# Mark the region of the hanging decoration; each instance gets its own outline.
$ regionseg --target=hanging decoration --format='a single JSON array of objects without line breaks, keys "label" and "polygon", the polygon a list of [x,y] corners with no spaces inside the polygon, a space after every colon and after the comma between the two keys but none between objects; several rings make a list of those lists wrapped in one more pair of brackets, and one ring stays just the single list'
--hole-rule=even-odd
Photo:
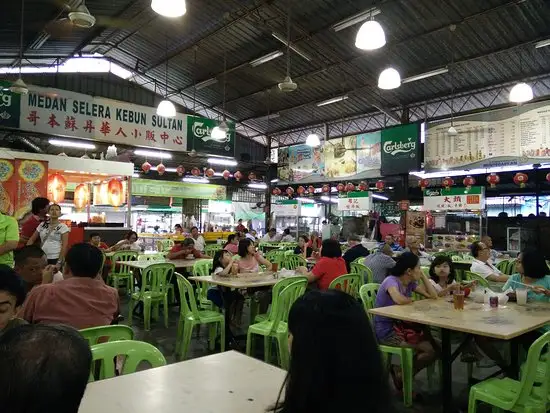
[{"label": "hanging decoration", "polygon": [[248,180],[253,181],[257,179],[256,174],[254,172],[250,172],[248,176]]},{"label": "hanging decoration", "polygon": [[151,165],[148,161],[146,161],[142,164],[141,168],[144,173],[148,173],[151,169],[152,166]]},{"label": "hanging decoration", "polygon": [[450,187],[454,185],[454,180],[450,177],[445,177],[442,182],[442,185],[446,188],[444,189],[449,189]]},{"label": "hanging decoration", "polygon": [[428,179],[424,178],[419,180],[419,186],[422,191],[423,191],[428,187],[430,183]]},{"label": "hanging decoration", "polygon": [[325,193],[329,193],[331,190],[330,185],[326,184],[322,186],[322,192]]},{"label": "hanging decoration", "polygon": [[191,170],[191,174],[194,176],[199,176],[200,174],[200,169],[197,167],[193,167]]},{"label": "hanging decoration", "polygon": [[515,184],[520,186],[520,188],[525,188],[527,181],[528,183],[528,178],[527,174],[521,172],[517,172],[519,173],[516,173],[513,179]]},{"label": "hanging decoration", "polygon": [[500,181],[500,176],[495,173],[490,173],[492,174],[488,175],[486,179],[488,183],[489,183],[491,188],[495,188],[496,186]]},{"label": "hanging decoration", "polygon": [[288,187],[286,190],[287,195],[291,198],[294,193],[294,189],[292,187]]},{"label": "hanging decoration", "polygon": [[472,186],[474,186],[476,183],[476,179],[469,175],[463,179],[463,185],[467,188],[465,189],[470,190]]},{"label": "hanging decoration", "polygon": [[242,179],[243,175],[240,171],[236,171],[234,174],[235,179],[239,182]]},{"label": "hanging decoration", "polygon": [[550,174],[549,172],[546,176],[546,181],[549,182],[550,182]]},{"label": "hanging decoration", "polygon": [[65,179],[62,175],[58,173],[54,173],[48,177],[47,186],[47,196],[49,200],[55,203],[61,203],[65,198],[65,192],[67,183]]},{"label": "hanging decoration", "polygon": [[380,180],[379,179],[376,183],[376,188],[378,191],[379,192],[383,192],[385,188],[385,184],[384,181]]},{"label": "hanging decoration", "polygon": [[114,207],[120,207],[124,202],[124,191],[122,183],[120,180],[114,178],[109,181],[108,186],[108,199],[110,204]]},{"label": "hanging decoration", "polygon": [[181,177],[182,176],[185,174],[185,168],[181,165],[179,165],[176,169],[177,174]]},{"label": "hanging decoration", "polygon": [[314,196],[315,192],[315,187],[312,185],[311,184],[308,188],[308,192],[310,197]]},{"label": "hanging decoration", "polygon": [[299,196],[302,196],[304,194],[305,190],[306,189],[302,186],[299,186],[296,191]]},{"label": "hanging decoration", "polygon": [[366,191],[368,190],[368,186],[367,182],[363,181],[361,181],[358,186],[358,189],[361,191]]},{"label": "hanging decoration", "polygon": [[342,183],[339,183],[337,186],[337,191],[341,193],[345,191],[346,186]]},{"label": "hanging decoration", "polygon": [[211,168],[209,168],[205,170],[205,175],[207,178],[211,178],[215,175],[215,171]]},{"label": "hanging decoration", "polygon": [[[226,180],[228,180],[229,179],[231,174],[230,175],[230,171],[226,170],[224,170],[222,174],[223,178]],[[278,189],[277,187],[276,189]]]},{"label": "hanging decoration", "polygon": [[281,195],[281,191],[280,188],[277,187],[272,190],[272,194],[275,196],[277,196]]},{"label": "hanging decoration", "polygon": [[346,184],[346,192],[353,192],[355,189],[355,185],[352,183],[350,182]]},{"label": "hanging decoration", "polygon": [[157,165],[157,170],[158,174],[162,176],[166,172],[166,168],[164,164],[162,162]]},{"label": "hanging decoration", "polygon": [[87,206],[89,199],[89,189],[87,184],[81,184],[77,185],[74,191],[74,204],[77,210],[82,210]]}]

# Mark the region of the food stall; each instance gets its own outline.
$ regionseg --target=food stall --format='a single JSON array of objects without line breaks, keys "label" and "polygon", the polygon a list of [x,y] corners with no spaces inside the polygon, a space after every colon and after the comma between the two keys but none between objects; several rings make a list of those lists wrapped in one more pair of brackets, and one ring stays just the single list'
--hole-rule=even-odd
[{"label": "food stall", "polygon": [[274,220],[277,233],[281,234],[286,228],[290,229],[292,236],[296,238],[303,234],[308,235],[313,231],[320,231],[319,223],[322,212],[322,206],[316,203],[312,200],[290,199],[288,200],[278,200],[273,206]]}]

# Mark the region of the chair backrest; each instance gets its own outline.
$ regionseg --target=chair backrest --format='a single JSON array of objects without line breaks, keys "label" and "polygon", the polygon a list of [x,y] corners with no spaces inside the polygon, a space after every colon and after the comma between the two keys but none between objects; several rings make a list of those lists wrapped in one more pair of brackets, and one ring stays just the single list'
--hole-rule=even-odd
[{"label": "chair backrest", "polygon": [[465,271],[464,274],[465,279],[469,281],[477,281],[480,286],[484,287],[489,288],[489,284],[487,280],[479,275],[470,271]]},{"label": "chair backrest", "polygon": [[193,266],[192,271],[193,276],[206,276],[210,275],[211,271],[212,271],[213,261],[212,259],[202,259],[200,260],[195,262]]},{"label": "chair backrest", "polygon": [[421,270],[426,277],[429,277],[429,273],[430,267],[424,266],[423,267],[422,265]]},{"label": "chair backrest", "polygon": [[223,246],[220,244],[209,244],[205,246],[205,254],[209,256],[213,257],[216,252],[223,249]]},{"label": "chair backrest", "polygon": [[154,263],[146,267],[142,272],[142,283],[141,292],[149,291],[156,294],[163,294],[167,293],[167,288],[170,283],[175,271],[175,264],[165,262],[163,263]]},{"label": "chair backrest", "polygon": [[98,344],[101,342],[125,340],[133,340],[134,334],[133,330],[129,327],[124,325],[109,325],[103,326],[95,327],[84,329],[79,330],[80,334],[87,340],[90,346]]},{"label": "chair backrest", "polygon": [[504,261],[500,261],[496,266],[496,268],[504,274],[508,274],[509,260],[502,260]]},{"label": "chair backrest", "polygon": [[367,257],[362,256],[357,258],[353,261],[355,263],[364,264],[364,259]]},{"label": "chair backrest", "polygon": [[361,276],[362,280],[362,284],[373,283],[373,274],[371,269],[363,264],[356,261],[355,261],[350,264],[351,273],[355,274],[359,274]]},{"label": "chair backrest", "polygon": [[[121,375],[134,373],[140,363],[144,361],[149,363],[154,368],[166,365],[166,359],[158,349],[150,344],[145,342],[130,340],[123,340],[121,341],[112,341],[91,346],[92,358],[92,366],[97,361],[101,361],[101,366],[99,376],[100,379],[106,379],[115,377],[115,357],[120,356],[125,356],[124,362]],[[93,375],[91,373],[89,381],[94,381]]]},{"label": "chair backrest", "polygon": [[370,283],[362,286],[361,287],[359,292],[360,298],[363,304],[363,306],[371,322],[374,316],[367,311],[375,307],[376,297],[381,284],[375,283]]},{"label": "chair backrest", "polygon": [[272,250],[266,254],[266,259],[271,263],[277,263],[280,267],[284,264],[285,254],[285,250]]},{"label": "chair backrest", "polygon": [[142,254],[137,257],[138,261],[160,261],[164,260],[164,254],[160,253],[156,253],[158,254]]},{"label": "chair backrest", "polygon": [[359,294],[359,290],[362,283],[360,274],[346,274],[336,278],[330,283],[329,288],[332,289],[339,289],[357,298]]},{"label": "chair backrest", "polygon": [[112,265],[111,268],[111,274],[129,274],[133,271],[126,265],[122,265],[118,262],[125,261],[133,261],[137,260],[138,252],[134,251],[118,251],[113,254],[111,258]]},{"label": "chair backrest", "polygon": [[454,262],[458,261],[462,261],[463,259],[464,258],[460,255],[453,255],[451,258],[452,261]]},{"label": "chair backrest", "polygon": [[104,267],[106,260],[106,256],[104,251],[102,250],[101,249],[102,253],[102,263],[100,269],[98,273],[101,275],[103,274]]},{"label": "chair backrest", "polygon": [[178,286],[180,297],[180,317],[185,317],[190,314],[197,319],[199,318],[199,311],[198,311],[196,298],[191,283],[182,275],[176,272],[175,274]]},{"label": "chair backrest", "polygon": [[307,277],[289,277],[291,278],[281,280],[274,286],[273,295],[272,306],[268,316],[268,321],[272,323],[272,331],[276,331],[280,322],[286,322],[291,308],[295,301],[304,294],[308,283]]},{"label": "chair backrest", "polygon": [[156,244],[158,252],[166,252],[170,250],[174,245],[174,241],[170,239],[164,239],[156,241],[158,242]]},{"label": "chair backrest", "polygon": [[307,266],[307,263],[306,259],[299,255],[292,253],[284,256],[283,267],[290,270],[294,270],[299,267],[302,266]]}]

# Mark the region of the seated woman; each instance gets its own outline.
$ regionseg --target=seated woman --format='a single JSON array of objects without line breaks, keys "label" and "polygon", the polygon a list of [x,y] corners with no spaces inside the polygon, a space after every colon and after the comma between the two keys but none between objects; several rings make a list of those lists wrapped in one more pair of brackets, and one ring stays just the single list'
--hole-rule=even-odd
[{"label": "seated woman", "polygon": [[309,242],[308,237],[304,235],[300,235],[298,239],[298,244],[296,248],[294,250],[294,254],[300,255],[305,258],[307,258],[311,257],[313,251],[311,247],[308,246]]},{"label": "seated woman", "polygon": [[314,231],[311,234],[308,244],[308,247],[312,248],[313,253],[314,252],[319,252],[321,248],[322,244],[322,240],[319,236],[318,232]]},{"label": "seated woman", "polygon": [[322,241],[321,257],[309,273],[305,267],[298,267],[296,271],[307,277],[310,283],[316,282],[319,289],[322,290],[327,290],[331,282],[336,278],[347,273],[346,263],[342,257],[341,247],[338,241],[330,239]]},{"label": "seated woman", "polygon": [[[503,287],[503,292],[510,288],[514,290],[524,288],[528,289],[528,300],[533,301],[550,302],[550,275],[550,271],[547,265],[543,254],[531,247],[527,247],[518,257],[516,261],[516,269],[518,273],[511,276]],[[515,293],[510,293],[511,299],[515,300]]]},{"label": "seated woman", "polygon": [[123,250],[140,252],[142,250],[141,246],[138,242],[138,234],[134,231],[130,231],[125,235],[124,239],[120,241],[116,244],[107,250],[105,250],[109,252],[114,251],[125,251]]},{"label": "seated woman", "polygon": [[230,252],[230,253],[234,255],[238,253],[239,238],[238,238],[237,234],[230,234],[228,237],[227,243],[225,244],[223,249]]},{"label": "seated woman", "polygon": [[341,412],[354,413],[365,411],[376,413],[393,413],[391,397],[382,358],[373,334],[367,315],[358,302],[349,295],[337,290],[323,291],[311,291],[296,300],[291,309],[288,321],[290,356],[290,367],[276,403],[271,410],[276,413],[296,413],[300,412],[331,413]]},{"label": "seated woman", "polygon": [[[392,271],[392,275],[385,278],[378,291],[375,303],[376,308],[394,305],[406,305],[414,302],[411,298],[413,291],[428,298],[437,299],[438,295],[433,286],[421,271],[418,256],[410,252],[406,252],[401,255]],[[437,359],[438,349],[435,342],[431,336],[429,328],[414,323],[404,322],[381,316],[376,315],[374,319],[375,332],[379,343],[392,346],[412,347],[416,354],[413,374],[417,373],[432,363]],[[402,389],[401,372],[393,368],[392,375],[396,389]]]},{"label": "seated woman", "polygon": [[238,254],[241,258],[237,261],[239,273],[260,273],[260,265],[264,265],[267,269],[271,269],[271,263],[262,256],[261,253],[257,252],[255,245],[253,241],[247,238],[246,238],[239,241],[238,250]]},{"label": "seated woman", "polygon": [[429,270],[430,282],[440,297],[448,295],[453,291],[457,291],[461,286],[455,282],[455,272],[451,258],[447,256],[438,256],[434,258]]}]

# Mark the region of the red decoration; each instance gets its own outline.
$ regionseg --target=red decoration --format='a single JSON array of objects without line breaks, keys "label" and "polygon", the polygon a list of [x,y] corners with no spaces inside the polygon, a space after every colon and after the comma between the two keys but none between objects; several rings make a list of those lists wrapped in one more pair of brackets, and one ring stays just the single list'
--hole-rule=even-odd
[{"label": "red decoration", "polygon": [[548,182],[550,182],[550,174],[549,172],[546,176],[547,183]]},{"label": "red decoration", "polygon": [[159,175],[163,175],[165,173],[166,169],[165,165],[161,162],[157,167],[157,171]]},{"label": "red decoration", "polygon": [[383,192],[385,188],[385,184],[384,181],[380,180],[379,179],[376,183],[376,187],[379,192]]},{"label": "red decoration", "polygon": [[191,171],[191,174],[194,176],[198,176],[200,175],[200,171],[199,168],[195,167],[193,167]]},{"label": "red decoration", "polygon": [[428,179],[424,178],[419,180],[419,185],[422,191],[424,191],[424,189],[428,187],[430,183]]},{"label": "red decoration", "polygon": [[346,188],[345,188],[347,192],[353,192],[355,190],[355,186],[354,184],[350,182],[351,183],[347,183]]},{"label": "red decoration", "polygon": [[230,171],[226,170],[224,170],[222,174],[223,178],[226,180],[228,180],[231,174],[230,175]]},{"label": "red decoration", "polygon": [[240,181],[241,180],[243,176],[241,172],[240,171],[236,171],[234,174],[235,179],[238,181]]},{"label": "red decoration", "polygon": [[491,188],[495,188],[496,186],[500,181],[500,177],[496,173],[492,173],[486,177],[487,181],[490,185]]},{"label": "red decoration", "polygon": [[346,187],[343,183],[339,183],[337,186],[338,193],[339,192],[344,192]]},{"label": "red decoration", "polygon": [[476,179],[471,176],[468,175],[463,179],[463,183],[465,187],[469,190],[469,189],[476,184]]},{"label": "red decoration", "polygon": [[359,185],[358,184],[358,189],[361,191],[367,191],[368,189],[368,185],[365,181],[361,181]]},{"label": "red decoration", "polygon": [[399,208],[402,211],[408,211],[410,206],[410,201],[408,200],[403,200],[398,202]]},{"label": "red decoration", "polygon": [[148,173],[150,170],[152,166],[151,165],[149,162],[145,161],[142,165],[141,167],[143,172],[146,173]]},{"label": "red decoration", "polygon": [[78,211],[84,209],[88,203],[89,199],[89,189],[87,184],[81,184],[77,185],[74,191],[74,204]]},{"label": "red decoration", "polygon": [[215,175],[215,171],[211,168],[207,168],[205,172],[205,176],[209,178],[213,177]]},{"label": "red decoration", "polygon": [[442,182],[442,183],[445,188],[445,189],[449,189],[450,187],[454,185],[454,180],[450,177],[445,177]]},{"label": "red decoration", "polygon": [[[303,186],[299,186],[296,191],[299,196],[302,196],[305,191],[305,188]],[[288,194],[288,189],[287,192]]]},{"label": "red decoration", "polygon": [[277,196],[281,195],[281,190],[277,187],[273,189],[272,192],[273,195]]},{"label": "red decoration", "polygon": [[109,181],[108,186],[108,195],[109,203],[114,207],[118,207],[124,204],[124,189],[121,181],[113,178]]},{"label": "red decoration", "polygon": [[525,173],[519,172],[517,173],[516,173],[513,179],[515,184],[519,185],[521,189],[525,187],[527,182],[528,182],[528,177]]},{"label": "red decoration", "polygon": [[311,185],[308,188],[309,195],[312,196],[314,195],[315,191],[315,187]]},{"label": "red decoration", "polygon": [[47,196],[49,200],[55,203],[61,203],[65,198],[65,191],[67,183],[64,177],[58,173],[54,173],[48,177],[47,186]]},{"label": "red decoration", "polygon": [[322,192],[324,193],[328,193],[332,190],[331,189],[330,185],[326,184],[322,186]]},{"label": "red decoration", "polygon": [[286,190],[287,195],[291,198],[294,193],[294,189],[292,187],[288,187]]},{"label": "red decoration", "polygon": [[254,172],[250,172],[248,176],[248,179],[251,181],[253,181],[257,179],[256,174]]},{"label": "red decoration", "polygon": [[185,174],[185,168],[181,165],[179,165],[176,169],[177,174],[181,177],[182,176]]}]

